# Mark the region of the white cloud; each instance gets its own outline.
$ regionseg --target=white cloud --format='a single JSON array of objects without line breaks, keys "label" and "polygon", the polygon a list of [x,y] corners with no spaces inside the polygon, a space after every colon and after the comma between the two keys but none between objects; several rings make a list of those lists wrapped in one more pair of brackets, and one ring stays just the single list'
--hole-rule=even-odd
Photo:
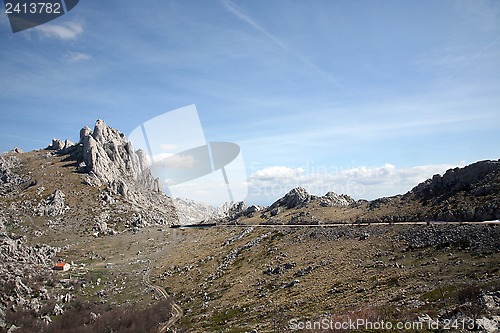
[{"label": "white cloud", "polygon": [[89,55],[84,53],[78,52],[71,52],[71,51],[66,54],[66,60],[71,63],[75,63],[85,61],[91,60],[89,59],[93,58]]},{"label": "white cloud", "polygon": [[83,26],[76,22],[64,22],[66,23],[55,25],[57,24],[45,24],[41,25],[36,28],[41,34],[43,36],[49,38],[58,38],[64,40],[73,40],[83,33]]},{"label": "white cloud", "polygon": [[188,155],[172,155],[160,162],[161,165],[168,168],[191,168],[198,164],[199,164],[199,162],[194,156]]},{"label": "white cloud", "polygon": [[310,194],[323,195],[329,191],[341,194],[347,194],[357,199],[363,198],[371,199],[405,193],[415,186],[436,174],[442,174],[448,169],[464,165],[464,162],[457,165],[448,164],[428,165],[402,168],[398,168],[394,165],[387,163],[382,166],[368,167],[362,166],[348,169],[328,168],[315,167],[313,171],[302,168],[292,168],[281,166],[272,166],[253,172],[249,178],[250,196],[251,201],[265,202],[270,203],[283,195],[293,188],[299,186],[306,188]]},{"label": "white cloud", "polygon": [[272,166],[274,167],[265,168],[254,173],[253,176],[254,177],[261,180],[272,180],[276,178],[288,178],[297,176],[301,176],[304,171],[303,167],[295,169],[283,166]]}]

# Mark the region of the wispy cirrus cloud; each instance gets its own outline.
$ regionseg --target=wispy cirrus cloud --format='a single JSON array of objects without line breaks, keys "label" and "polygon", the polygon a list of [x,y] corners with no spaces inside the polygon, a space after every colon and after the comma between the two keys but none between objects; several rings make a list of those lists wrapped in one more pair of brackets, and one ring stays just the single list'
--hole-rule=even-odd
[{"label": "wispy cirrus cloud", "polygon": [[233,14],[240,20],[248,24],[253,28],[257,30],[265,36],[284,51],[293,56],[305,65],[314,72],[318,74],[328,81],[332,82],[334,84],[340,88],[344,88],[334,77],[331,73],[326,72],[318,66],[312,62],[303,55],[295,51],[280,39],[271,33],[260,24],[250,17],[241,11],[232,1],[228,0],[220,0],[223,5],[227,10]]},{"label": "wispy cirrus cloud", "polygon": [[66,61],[70,63],[76,63],[90,60],[92,57],[88,54],[80,52],[73,52],[71,51],[66,54]]},{"label": "wispy cirrus cloud", "polygon": [[82,24],[73,21],[71,22],[67,22],[60,24],[44,24],[37,27],[36,29],[43,37],[50,38],[56,38],[64,40],[73,40],[80,36],[84,31]]}]

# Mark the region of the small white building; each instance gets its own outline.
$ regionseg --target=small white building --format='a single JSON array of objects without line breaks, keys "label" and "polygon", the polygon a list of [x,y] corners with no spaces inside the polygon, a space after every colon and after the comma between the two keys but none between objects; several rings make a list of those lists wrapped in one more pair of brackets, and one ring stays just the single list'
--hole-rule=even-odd
[{"label": "small white building", "polygon": [[59,262],[54,265],[53,269],[59,271],[68,271],[70,268],[71,267],[69,263],[63,262]]}]

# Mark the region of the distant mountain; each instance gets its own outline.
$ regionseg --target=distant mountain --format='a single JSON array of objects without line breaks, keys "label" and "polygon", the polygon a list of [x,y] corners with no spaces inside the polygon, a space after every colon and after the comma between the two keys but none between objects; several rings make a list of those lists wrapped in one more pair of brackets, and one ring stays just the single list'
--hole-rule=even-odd
[{"label": "distant mountain", "polygon": [[474,163],[463,168],[450,169],[443,175],[435,175],[430,179],[418,185],[405,194],[381,198],[370,201],[364,200],[355,201],[351,197],[330,192],[323,196],[310,195],[304,188],[295,188],[263,210],[260,216],[240,216],[228,219],[226,223],[256,224],[300,224],[359,223],[427,221],[484,221],[500,219],[500,160],[494,161],[487,160]]},{"label": "distant mountain", "polygon": [[219,212],[217,208],[205,203],[197,202],[191,199],[177,198],[173,199],[173,204],[175,205],[180,225],[196,224],[200,223],[205,220],[218,216]]},{"label": "distant mountain", "polygon": [[264,207],[252,206],[248,207],[244,202],[227,202],[217,207],[204,203],[197,202],[190,199],[174,198],[173,202],[176,208],[180,225],[212,223],[220,223],[228,220],[232,220],[260,210]]}]

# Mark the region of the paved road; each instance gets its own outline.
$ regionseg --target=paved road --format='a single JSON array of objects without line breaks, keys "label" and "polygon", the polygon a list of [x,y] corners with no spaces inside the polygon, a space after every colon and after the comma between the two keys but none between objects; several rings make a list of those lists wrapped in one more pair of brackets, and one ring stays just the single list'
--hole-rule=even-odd
[{"label": "paved road", "polygon": [[[152,284],[150,281],[150,277],[152,265],[152,261],[149,259],[149,264],[147,269],[143,277],[143,283],[149,288],[153,289],[157,294],[161,298],[165,299],[169,299],[170,295],[166,292],[164,288],[160,286]],[[172,303],[172,317],[160,328],[158,332],[162,333],[167,331],[171,327],[182,317],[183,312],[179,305]]]},{"label": "paved road", "polygon": [[293,228],[302,228],[306,227],[310,228],[317,227],[332,227],[355,226],[365,226],[372,225],[370,226],[385,225],[449,225],[493,225],[491,224],[499,225],[500,221],[469,222],[441,222],[436,222],[375,222],[369,223],[365,222],[361,223],[342,223],[320,224],[294,224],[296,225],[288,224],[242,224],[238,225],[232,224],[222,225],[224,224],[217,225],[214,227],[251,227],[274,228],[280,228],[284,227]]}]

